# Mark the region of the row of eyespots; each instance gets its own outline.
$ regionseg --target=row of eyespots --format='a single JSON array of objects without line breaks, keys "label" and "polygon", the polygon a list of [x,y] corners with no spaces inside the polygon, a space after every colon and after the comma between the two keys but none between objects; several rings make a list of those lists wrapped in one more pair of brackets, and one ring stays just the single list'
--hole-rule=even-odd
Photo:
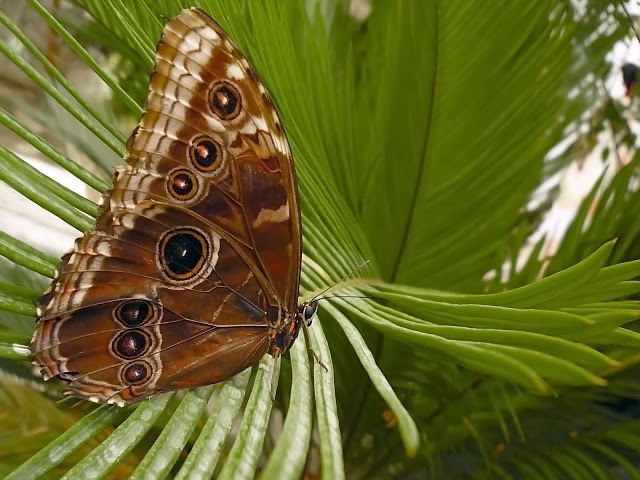
[{"label": "row of eyespots", "polygon": [[[225,81],[218,81],[211,87],[209,94],[209,105],[213,113],[223,120],[231,120],[237,117],[241,110],[242,101],[237,88]],[[189,155],[192,165],[199,171],[206,174],[214,171],[221,165],[223,153],[220,144],[208,136],[204,135],[194,139],[189,150]],[[177,169],[170,174],[168,181],[168,190],[172,197],[180,201],[187,201],[192,199],[196,196],[199,187],[197,177],[187,169]]]},{"label": "row of eyespots", "polygon": [[[189,149],[189,158],[192,164],[196,169],[204,174],[212,172],[219,168],[222,162],[223,156],[222,149],[219,143],[206,135],[196,138]],[[179,168],[170,172],[167,184],[169,194],[175,199],[179,201],[188,201],[194,198],[198,192],[200,187],[197,176],[188,168]]]},{"label": "row of eyespots", "polygon": [[[197,137],[189,149],[189,158],[193,166],[199,171],[205,174],[215,171],[221,165],[223,153],[219,143],[207,136]],[[167,183],[167,189],[170,196],[177,200],[182,202],[191,200],[195,197],[199,190],[200,186],[198,179],[194,172],[187,168],[179,168],[172,171],[169,175]]]},{"label": "row of eyespots", "polygon": [[[146,331],[139,328],[153,319],[156,315],[156,309],[152,303],[147,300],[127,300],[117,306],[113,313],[116,320],[128,329],[116,335],[111,344],[111,350],[120,358],[126,360],[134,360],[144,355],[151,349],[153,342],[151,337]],[[121,370],[121,379],[125,384],[138,385],[145,383],[151,377],[152,366],[143,359],[130,363]]]}]

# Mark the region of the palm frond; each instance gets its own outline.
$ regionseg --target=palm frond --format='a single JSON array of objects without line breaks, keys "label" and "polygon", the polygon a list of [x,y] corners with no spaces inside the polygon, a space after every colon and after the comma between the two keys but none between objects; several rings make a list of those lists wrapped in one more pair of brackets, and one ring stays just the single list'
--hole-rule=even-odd
[{"label": "palm frond", "polygon": [[[591,436],[583,444],[571,443],[553,455],[524,446],[504,457],[500,446],[541,438],[529,421],[557,409],[566,416],[581,391],[591,392],[579,404],[595,410],[595,385],[602,389],[612,376],[625,374],[638,350],[640,336],[630,328],[640,311],[628,298],[640,292],[640,267],[635,250],[634,192],[627,191],[636,163],[622,170],[608,188],[586,234],[579,214],[563,248],[542,280],[535,257],[508,290],[482,295],[483,275],[501,261],[510,237],[516,253],[531,228],[521,223],[523,206],[544,175],[544,156],[583,111],[595,82],[582,82],[585,71],[604,72],[604,54],[621,32],[599,32],[586,55],[583,42],[607,7],[596,3],[580,18],[569,2],[542,1],[525,6],[479,2],[373,2],[372,16],[363,21],[353,18],[341,1],[322,1],[309,8],[299,2],[199,2],[220,22],[250,57],[275,99],[290,138],[298,169],[305,238],[301,296],[308,299],[350,274],[330,292],[346,298],[326,299],[307,337],[299,339],[280,373],[283,379],[276,405],[270,399],[272,371],[281,371],[270,357],[218,387],[207,386],[184,393],[159,395],[127,409],[99,406],[42,448],[6,478],[30,478],[68,470],[65,478],[106,478],[124,463],[132,477],[253,478],[259,470],[264,477],[300,478],[311,449],[320,453],[320,468],[325,478],[386,477],[408,472],[468,474],[477,477],[533,472],[552,475],[569,470],[603,476],[611,460],[626,469],[617,452]],[[27,3],[112,91],[122,117],[115,124],[89,102],[3,13],[0,19],[48,74],[48,78],[3,41],[0,50],[53,100],[54,110],[71,116],[69,125],[49,125],[55,130],[85,128],[114,155],[121,156],[130,119],[143,109],[122,87],[113,73],[105,70],[51,13],[34,0]],[[81,4],[105,33],[103,46],[117,53],[131,85],[145,85],[164,20],[186,6],[180,1],[140,2],[81,0]],[[3,146],[0,150],[0,179],[82,232],[92,227],[97,205],[58,185]],[[108,185],[25,126],[12,112],[1,110],[0,122],[101,194]],[[0,237],[0,254],[34,273],[52,278],[56,260],[3,233]],[[26,318],[34,315],[37,292],[18,278],[0,285],[0,309]],[[27,358],[26,341],[20,322],[4,322],[0,335],[0,358],[15,361]],[[627,449],[636,432],[628,421],[607,430]],[[268,423],[274,408],[286,414],[275,447],[267,452],[273,429]],[[458,451],[471,452],[471,461],[454,471]],[[568,92],[579,85],[583,93],[564,102]],[[325,365],[309,361],[309,345]],[[510,230],[519,223],[523,226],[514,240]],[[94,439],[105,430],[108,434],[98,446]]]}]

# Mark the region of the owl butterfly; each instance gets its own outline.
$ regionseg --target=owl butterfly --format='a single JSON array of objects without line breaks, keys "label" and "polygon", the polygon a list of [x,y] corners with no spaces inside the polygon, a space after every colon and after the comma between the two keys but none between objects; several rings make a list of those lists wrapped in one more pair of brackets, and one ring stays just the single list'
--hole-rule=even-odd
[{"label": "owl butterfly", "polygon": [[94,228],[76,241],[73,249],[64,256],[51,285],[42,298],[31,348],[45,380],[55,376],[67,381],[70,394],[96,402],[124,405],[155,393],[219,382],[247,368],[267,353],[277,357],[292,346],[303,324],[308,325],[316,310],[316,302],[297,304],[301,263],[301,227],[295,171],[289,144],[271,99],[250,64],[219,25],[200,9],[186,9],[167,23],[157,47],[156,60],[143,116],[127,143],[125,159],[129,166],[117,168],[112,189],[104,196],[104,204]]}]

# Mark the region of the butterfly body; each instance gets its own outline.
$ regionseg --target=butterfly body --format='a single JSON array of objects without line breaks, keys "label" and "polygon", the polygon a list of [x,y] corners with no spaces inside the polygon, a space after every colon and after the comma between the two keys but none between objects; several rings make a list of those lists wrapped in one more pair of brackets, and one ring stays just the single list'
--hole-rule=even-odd
[{"label": "butterfly body", "polygon": [[70,393],[97,402],[124,405],[158,392],[219,382],[257,362],[266,353],[277,356],[288,350],[315,312],[316,303],[297,305],[301,260],[301,228],[295,172],[289,144],[269,95],[246,59],[216,22],[200,9],[186,9],[167,23],[157,49],[157,56],[143,117],[127,142],[126,166],[117,168],[112,189],[106,195],[95,227],[76,241],[73,249],[63,257],[53,282],[41,300],[31,349],[45,379],[56,376],[68,382]]}]

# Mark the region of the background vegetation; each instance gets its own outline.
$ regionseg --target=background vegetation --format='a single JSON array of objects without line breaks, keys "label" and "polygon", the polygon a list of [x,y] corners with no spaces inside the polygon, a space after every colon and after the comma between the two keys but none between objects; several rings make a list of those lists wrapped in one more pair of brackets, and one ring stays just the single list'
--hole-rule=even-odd
[{"label": "background vegetation", "polygon": [[[125,478],[129,477],[224,478],[299,478],[304,472],[324,478],[616,478],[639,478],[640,424],[638,420],[640,337],[637,331],[640,260],[637,240],[639,227],[636,157],[588,196],[554,257],[538,259],[542,239],[522,270],[488,280],[486,273],[516,259],[548,209],[553,195],[547,193],[535,209],[524,208],[538,187],[574,158],[607,125],[612,126],[616,145],[634,143],[615,101],[601,101],[601,83],[612,67],[604,58],[616,41],[629,36],[629,20],[620,4],[594,1],[585,6],[568,1],[486,2],[477,0],[372,2],[371,14],[360,19],[340,0],[263,2],[210,0],[195,2],[214,16],[246,52],[273,95],[290,138],[298,171],[304,231],[303,299],[356,271],[335,293],[385,297],[391,304],[354,298],[325,301],[307,339],[301,337],[282,365],[277,403],[269,399],[270,358],[220,386],[161,395],[127,408],[56,402],[60,390],[34,377],[26,361],[36,302],[53,274],[57,260],[6,234],[0,234],[0,254],[7,258],[0,273],[0,372],[0,473],[11,478]],[[99,193],[108,189],[111,167],[121,161],[125,139],[141,114],[157,42],[165,20],[193,2],[169,1],[84,0],[76,2],[92,16],[89,24],[54,16],[34,0],[26,0],[47,27],[113,91],[106,106],[87,99],[3,12],[0,21],[14,36],[0,43],[0,52],[40,87],[42,96],[36,109],[16,98],[3,98],[0,122]],[[38,172],[5,147],[0,147],[0,179],[82,232],[91,227],[97,206]],[[81,167],[63,153],[63,138],[90,162]],[[569,137],[575,146],[562,155],[546,156],[555,144]],[[307,355],[309,341],[329,368],[327,372]],[[99,45],[105,61],[97,62],[82,46]],[[51,143],[38,135],[34,123],[59,135]]]}]

